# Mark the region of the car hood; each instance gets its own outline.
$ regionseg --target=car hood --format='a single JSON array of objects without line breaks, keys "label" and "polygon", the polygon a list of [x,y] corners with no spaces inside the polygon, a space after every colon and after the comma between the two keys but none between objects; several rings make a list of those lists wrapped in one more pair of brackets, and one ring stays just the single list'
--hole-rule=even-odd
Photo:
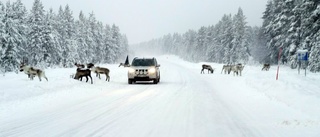
[{"label": "car hood", "polygon": [[138,69],[144,69],[155,68],[155,66],[132,66],[129,68]]}]

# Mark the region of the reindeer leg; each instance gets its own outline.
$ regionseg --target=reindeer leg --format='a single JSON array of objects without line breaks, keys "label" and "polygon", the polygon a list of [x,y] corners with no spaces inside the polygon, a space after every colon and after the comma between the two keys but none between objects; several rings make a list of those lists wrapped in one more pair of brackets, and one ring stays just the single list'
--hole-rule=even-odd
[{"label": "reindeer leg", "polygon": [[110,82],[108,81],[110,81],[110,77],[107,73],[106,76],[106,81]]},{"label": "reindeer leg", "polygon": [[88,82],[89,78],[88,80],[88,76],[84,76],[86,77],[86,82]]},{"label": "reindeer leg", "polygon": [[41,81],[41,77],[42,76],[38,75],[39,80]]},{"label": "reindeer leg", "polygon": [[93,84],[92,78],[91,75],[87,75],[89,76],[91,80],[91,84]]}]

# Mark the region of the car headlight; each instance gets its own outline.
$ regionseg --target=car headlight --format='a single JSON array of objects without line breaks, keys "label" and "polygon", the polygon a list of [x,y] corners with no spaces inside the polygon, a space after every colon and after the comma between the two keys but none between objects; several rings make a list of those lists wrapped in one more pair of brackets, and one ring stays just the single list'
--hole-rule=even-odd
[{"label": "car headlight", "polygon": [[156,71],[156,69],[155,68],[151,68],[147,71],[150,73],[155,73]]},{"label": "car headlight", "polygon": [[135,73],[135,69],[131,68],[129,68],[128,71],[130,73]]}]

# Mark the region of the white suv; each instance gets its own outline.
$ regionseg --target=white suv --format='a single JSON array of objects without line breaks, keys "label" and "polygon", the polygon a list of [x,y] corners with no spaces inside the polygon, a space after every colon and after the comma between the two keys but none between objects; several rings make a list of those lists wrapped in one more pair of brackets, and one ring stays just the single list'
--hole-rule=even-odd
[{"label": "white suv", "polygon": [[133,60],[128,71],[128,84],[131,84],[136,82],[137,81],[153,81],[154,84],[158,84],[156,83],[160,82],[160,70],[159,68],[160,66],[155,58],[137,58],[137,57],[133,59]]}]

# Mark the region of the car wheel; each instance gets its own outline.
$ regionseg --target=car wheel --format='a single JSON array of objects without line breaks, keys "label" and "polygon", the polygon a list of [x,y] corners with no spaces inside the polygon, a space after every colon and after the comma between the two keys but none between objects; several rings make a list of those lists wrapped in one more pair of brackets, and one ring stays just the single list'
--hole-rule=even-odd
[{"label": "car wheel", "polygon": [[133,82],[133,80],[128,79],[128,84],[132,84]]},{"label": "car wheel", "polygon": [[153,84],[157,84],[158,82],[157,78],[156,80],[155,78],[153,81]]}]

